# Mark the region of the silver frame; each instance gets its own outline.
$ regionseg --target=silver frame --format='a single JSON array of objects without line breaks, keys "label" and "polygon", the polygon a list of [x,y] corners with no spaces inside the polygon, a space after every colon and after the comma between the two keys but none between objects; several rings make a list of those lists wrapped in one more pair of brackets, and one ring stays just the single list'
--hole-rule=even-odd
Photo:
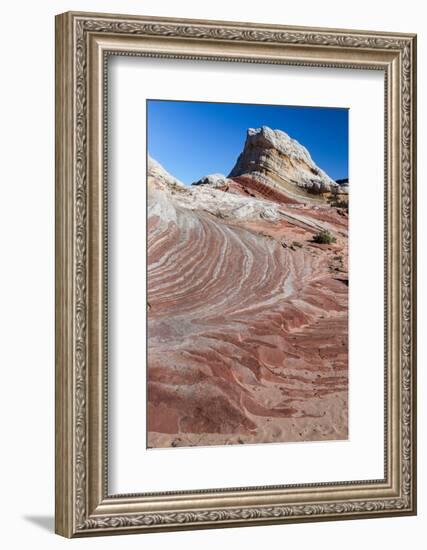
[{"label": "silver frame", "polygon": [[[415,330],[416,261],[415,194],[416,36],[409,34],[289,27],[229,22],[186,20],[69,12],[56,17],[56,374],[56,532],[68,537],[154,531],[402,515],[416,513]],[[356,482],[308,484],[109,496],[107,474],[107,401],[106,204],[107,106],[106,61],[109,55],[130,55],[220,61],[381,70],[385,73],[386,251],[386,380],[385,479]]]}]

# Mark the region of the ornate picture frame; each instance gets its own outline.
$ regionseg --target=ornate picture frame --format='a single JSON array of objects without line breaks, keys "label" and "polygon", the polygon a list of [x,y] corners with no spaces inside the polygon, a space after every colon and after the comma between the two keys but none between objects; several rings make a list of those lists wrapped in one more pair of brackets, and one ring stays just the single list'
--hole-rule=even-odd
[{"label": "ornate picture frame", "polygon": [[[56,533],[68,537],[144,532],[407,515],[416,514],[416,214],[416,36],[411,34],[304,28],[217,21],[204,21],[70,12],[56,16],[56,511]],[[106,224],[107,78],[106,61],[111,55],[220,61],[381,70],[385,77],[385,169],[386,205],[385,228],[386,326],[384,479],[174,492],[114,495],[108,493],[108,432],[106,306]]]}]

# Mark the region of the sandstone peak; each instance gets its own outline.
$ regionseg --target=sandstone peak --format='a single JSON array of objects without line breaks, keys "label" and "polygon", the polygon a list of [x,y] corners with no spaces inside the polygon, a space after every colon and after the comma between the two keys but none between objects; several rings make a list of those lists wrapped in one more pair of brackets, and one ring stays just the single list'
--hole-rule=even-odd
[{"label": "sandstone peak", "polygon": [[316,194],[328,193],[339,188],[337,183],[315,164],[306,148],[283,131],[278,129],[274,130],[265,125],[260,128],[251,128],[247,129],[247,135],[243,151],[239,156],[235,165],[228,177],[250,176],[274,188],[278,188],[290,194],[298,194],[305,191]]},{"label": "sandstone peak", "polygon": [[307,149],[296,140],[291,138],[287,133],[279,129],[274,130],[265,125],[260,128],[249,128],[247,131],[247,138],[245,146],[253,147],[256,146],[263,147],[266,149],[272,148],[277,150],[283,154],[308,162],[313,163],[310,155]]}]

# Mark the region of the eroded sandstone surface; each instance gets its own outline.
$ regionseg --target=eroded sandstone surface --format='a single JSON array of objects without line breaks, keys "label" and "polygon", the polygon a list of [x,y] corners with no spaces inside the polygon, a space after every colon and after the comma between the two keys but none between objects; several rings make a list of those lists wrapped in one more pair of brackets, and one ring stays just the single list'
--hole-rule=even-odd
[{"label": "eroded sandstone surface", "polygon": [[[148,175],[148,447],[166,447],[345,439],[348,435],[347,400],[348,378],[348,210],[330,200],[331,196],[343,193],[340,186],[315,165],[306,149],[281,131],[264,128],[249,131],[244,149],[228,178],[218,173],[204,178],[191,187],[182,184],[153,159],[149,159]],[[328,243],[316,242],[325,231],[336,241]]]}]

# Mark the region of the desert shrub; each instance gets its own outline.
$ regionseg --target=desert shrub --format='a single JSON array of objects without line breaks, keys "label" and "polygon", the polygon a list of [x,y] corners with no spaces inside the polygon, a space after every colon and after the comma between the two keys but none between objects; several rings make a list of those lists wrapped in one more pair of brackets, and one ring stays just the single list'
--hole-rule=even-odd
[{"label": "desert shrub", "polygon": [[334,243],[336,242],[336,238],[327,230],[323,230],[319,232],[313,237],[313,242],[320,244],[329,244]]}]

